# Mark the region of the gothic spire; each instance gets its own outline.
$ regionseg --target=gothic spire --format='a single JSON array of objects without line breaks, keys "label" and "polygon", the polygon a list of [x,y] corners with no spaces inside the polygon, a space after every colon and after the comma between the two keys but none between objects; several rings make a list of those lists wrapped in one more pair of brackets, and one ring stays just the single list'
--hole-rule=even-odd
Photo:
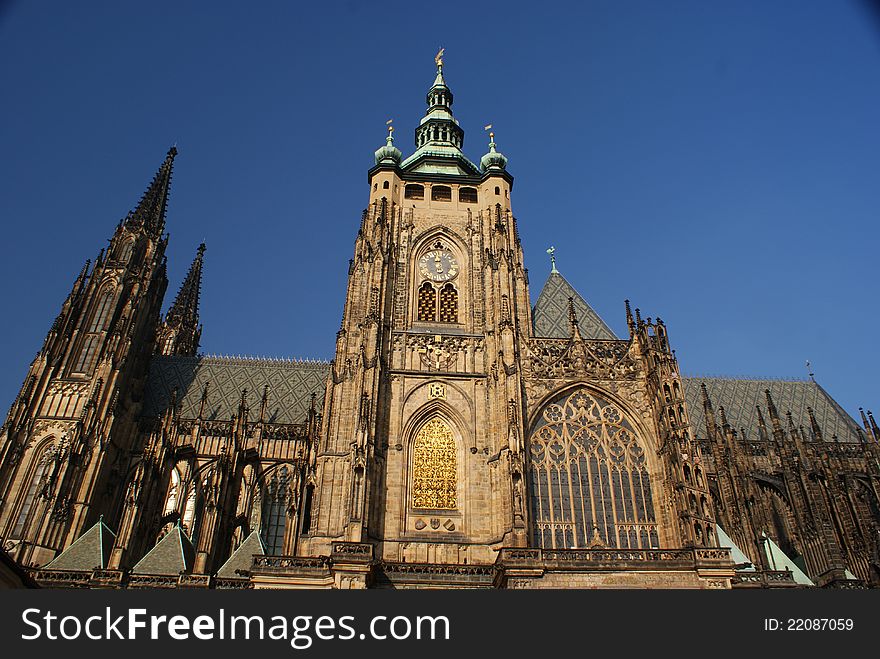
[{"label": "gothic spire", "polygon": [[162,327],[160,331],[161,339],[158,345],[158,349],[162,354],[195,355],[198,348],[202,328],[199,323],[199,308],[200,292],[204,254],[206,247],[203,242],[198,248],[196,256],[185,278],[175,299],[167,313]]},{"label": "gothic spire", "polygon": [[137,206],[125,219],[125,225],[134,228],[142,228],[150,235],[157,237],[163,233],[165,225],[165,217],[174,159],[177,154],[176,146],[172,146],[169,150],[164,161],[156,173]]}]

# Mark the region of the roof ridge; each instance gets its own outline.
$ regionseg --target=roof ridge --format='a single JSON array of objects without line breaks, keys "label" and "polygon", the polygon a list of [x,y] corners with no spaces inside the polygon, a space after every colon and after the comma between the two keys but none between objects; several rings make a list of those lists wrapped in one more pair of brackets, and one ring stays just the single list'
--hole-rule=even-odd
[{"label": "roof ridge", "polygon": [[785,376],[762,376],[740,375],[712,374],[692,374],[682,373],[681,377],[689,379],[719,379],[741,381],[767,381],[790,382],[802,382],[806,383],[811,382],[818,385],[819,384],[807,377]]}]

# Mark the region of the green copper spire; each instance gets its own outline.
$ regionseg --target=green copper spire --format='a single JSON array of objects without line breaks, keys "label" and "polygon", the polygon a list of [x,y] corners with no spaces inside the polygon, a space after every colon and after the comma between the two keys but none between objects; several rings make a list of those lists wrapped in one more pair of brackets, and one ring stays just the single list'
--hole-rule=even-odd
[{"label": "green copper spire", "polygon": [[415,132],[415,141],[416,151],[400,165],[404,170],[459,175],[474,175],[479,173],[479,169],[465,157],[462,151],[464,140],[464,132],[452,113],[453,95],[445,80],[443,73],[443,48],[435,57],[436,71],[435,79],[426,96],[427,110]]}]

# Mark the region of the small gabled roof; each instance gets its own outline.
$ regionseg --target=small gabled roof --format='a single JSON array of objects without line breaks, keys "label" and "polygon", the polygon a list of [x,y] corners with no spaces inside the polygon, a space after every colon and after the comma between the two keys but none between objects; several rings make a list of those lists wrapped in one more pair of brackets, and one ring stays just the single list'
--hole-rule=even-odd
[{"label": "small gabled roof", "polygon": [[195,555],[195,550],[190,540],[178,524],[156,544],[132,569],[132,574],[171,575],[177,575],[183,572],[189,572],[192,568]]},{"label": "small gabled roof", "polygon": [[718,547],[729,547],[731,551],[732,562],[742,571],[755,571],[755,568],[751,560],[733,541],[726,533],[720,525],[716,524],[716,531],[718,538]]},{"label": "small gabled roof", "polygon": [[105,524],[102,518],[53,560],[44,567],[48,569],[83,571],[91,571],[97,568],[106,568],[116,537],[112,530]]},{"label": "small gabled roof", "polygon": [[253,562],[253,555],[265,555],[265,549],[259,533],[255,530],[247,537],[218,571],[217,576],[223,578],[235,578],[243,576],[235,571],[249,572]]},{"label": "small gabled roof", "polygon": [[596,312],[563,276],[555,269],[550,275],[542,290],[533,308],[533,327],[535,336],[546,338],[568,338],[571,334],[569,315],[569,298],[571,298],[578,321],[578,326],[581,336],[586,339],[597,339],[614,340],[618,338]]},{"label": "small gabled roof", "polygon": [[794,580],[797,584],[812,586],[816,584],[801,570],[799,566],[786,555],[773,540],[768,537],[764,536],[762,540],[763,549],[767,558],[769,566],[773,570],[788,570],[792,572]]}]

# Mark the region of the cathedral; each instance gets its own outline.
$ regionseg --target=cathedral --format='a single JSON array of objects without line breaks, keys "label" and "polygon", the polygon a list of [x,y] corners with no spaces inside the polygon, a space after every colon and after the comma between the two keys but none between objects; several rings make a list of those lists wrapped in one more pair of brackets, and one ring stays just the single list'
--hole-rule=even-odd
[{"label": "cathedral", "polygon": [[161,314],[166,287],[166,209],[176,149],[170,150],[136,207],[116,226],[108,246],[79,272],[0,430],[0,566],[6,583],[64,588],[693,588],[860,588],[880,586],[880,429],[869,411],[856,423],[816,381],[683,378],[666,324],[624,304],[627,335],[618,337],[553,264],[533,306],[512,200],[513,178],[492,136],[479,164],[467,158],[440,53],[412,153],[404,158],[390,131],[369,172],[369,198],[357,229],[334,360],[294,361],[213,357],[200,354],[199,302],[206,248],[201,244],[172,304]]}]

